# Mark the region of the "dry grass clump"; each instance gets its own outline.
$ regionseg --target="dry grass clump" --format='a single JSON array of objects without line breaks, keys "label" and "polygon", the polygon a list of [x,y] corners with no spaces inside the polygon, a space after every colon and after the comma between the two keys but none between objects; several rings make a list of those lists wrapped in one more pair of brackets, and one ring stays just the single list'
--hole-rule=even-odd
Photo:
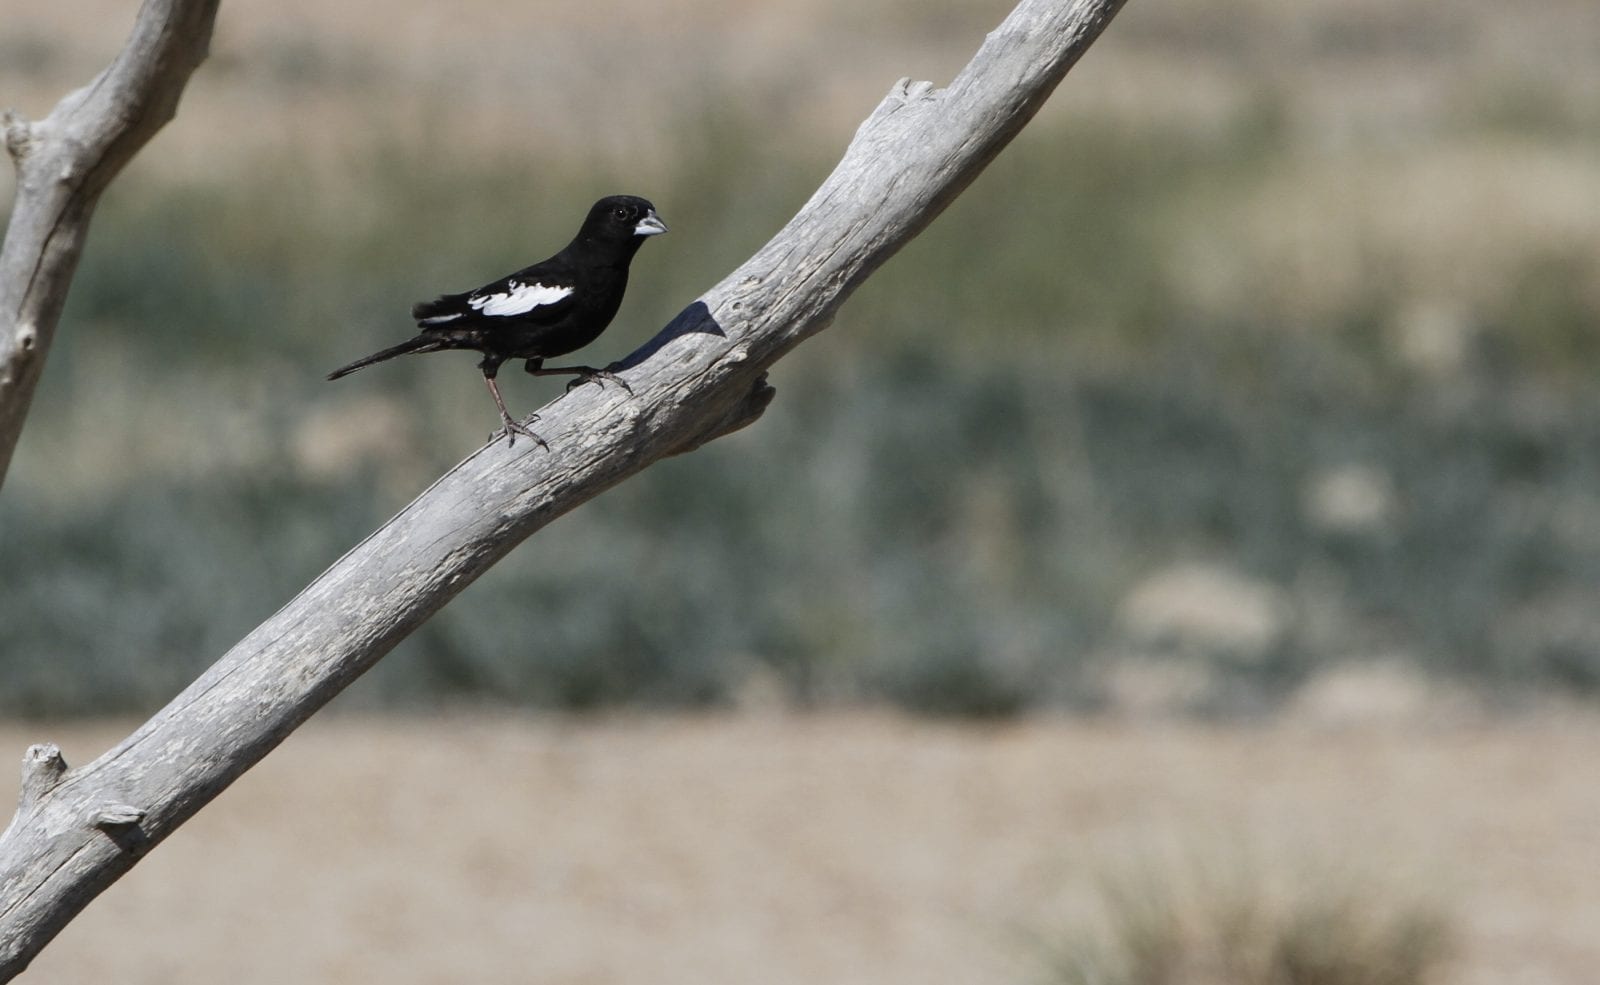
[{"label": "dry grass clump", "polygon": [[1100,879],[1092,908],[1069,933],[1049,946],[1047,981],[1053,985],[1422,985],[1435,980],[1448,955],[1449,921],[1438,905],[1379,877],[1326,868],[1266,871],[1255,865],[1208,866],[1192,862],[1110,873]]}]

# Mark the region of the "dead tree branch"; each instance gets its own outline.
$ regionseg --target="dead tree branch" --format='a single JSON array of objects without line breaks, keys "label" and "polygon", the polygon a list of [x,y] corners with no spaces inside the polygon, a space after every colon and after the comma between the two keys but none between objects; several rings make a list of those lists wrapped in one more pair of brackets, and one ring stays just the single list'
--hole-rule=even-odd
[{"label": "dead tree branch", "polygon": [[1118,10],[1123,0],[1023,0],[946,89],[902,80],[860,127],[838,167],[792,220],[752,258],[699,298],[623,364],[633,396],[616,387],[578,389],[541,410],[540,432],[551,443],[548,453],[529,443],[485,447],[454,468],[232,649],[204,675],[117,747],[83,767],[69,770],[51,745],[29,749],[19,813],[0,841],[0,982],[16,974],[84,905],[492,564],[546,523],[665,456],[681,453],[756,420],[773,395],[764,373],[781,355],[826,326],[853,289],[935,217],[1021,129]]},{"label": "dead tree branch", "polygon": [[11,111],[0,114],[0,132],[17,172],[15,202],[0,251],[0,483],[4,479],[75,272],[98,196],[128,161],[174,115],[188,77],[206,56],[219,0],[145,0],[131,36],[115,60],[91,84],[66,96],[46,118],[30,123]]}]

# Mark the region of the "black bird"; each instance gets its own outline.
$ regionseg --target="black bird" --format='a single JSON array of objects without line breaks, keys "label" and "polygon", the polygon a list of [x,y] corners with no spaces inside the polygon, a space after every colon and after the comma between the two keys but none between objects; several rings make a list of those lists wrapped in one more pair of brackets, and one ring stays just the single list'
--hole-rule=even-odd
[{"label": "black bird", "polygon": [[414,305],[411,313],[421,331],[416,337],[343,366],[327,376],[332,381],[371,364],[406,354],[469,348],[483,354],[479,366],[499,412],[503,427],[491,435],[491,441],[504,434],[510,444],[520,432],[546,447],[544,440],[509,415],[495,380],[500,364],[509,359],[526,359],[525,370],[534,375],[576,375],[570,386],[608,379],[627,385],[610,373],[587,366],[543,367],[544,359],[570,353],[594,341],[612,321],[619,308],[627,283],[629,264],[646,238],[668,231],[650,202],[641,197],[620,195],[603,198],[593,205],[573,241],[554,256],[470,292],[446,295]]}]

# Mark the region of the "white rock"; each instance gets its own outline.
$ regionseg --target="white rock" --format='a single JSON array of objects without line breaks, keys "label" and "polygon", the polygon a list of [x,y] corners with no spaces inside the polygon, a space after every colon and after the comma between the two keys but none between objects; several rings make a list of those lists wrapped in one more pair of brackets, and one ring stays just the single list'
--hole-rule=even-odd
[{"label": "white rock", "polygon": [[1118,623],[1131,638],[1139,642],[1183,646],[1218,651],[1246,659],[1264,656],[1287,633],[1293,610],[1285,593],[1277,587],[1218,565],[1182,563],[1158,572],[1135,587],[1119,606]]},{"label": "white rock", "polygon": [[1303,496],[1303,508],[1309,521],[1318,528],[1336,533],[1365,533],[1380,530],[1390,523],[1397,511],[1397,496],[1388,473],[1375,467],[1359,464],[1348,464],[1323,470],[1308,481]]}]

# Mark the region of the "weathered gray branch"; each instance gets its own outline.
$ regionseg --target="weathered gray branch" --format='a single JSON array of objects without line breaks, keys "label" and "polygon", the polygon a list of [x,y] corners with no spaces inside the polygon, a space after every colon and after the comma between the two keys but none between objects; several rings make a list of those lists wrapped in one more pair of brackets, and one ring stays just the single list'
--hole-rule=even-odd
[{"label": "weathered gray branch", "polygon": [[837,168],[794,218],[751,259],[695,301],[624,365],[632,396],[616,387],[582,387],[541,410],[540,432],[551,443],[548,453],[529,443],[486,446],[450,471],[384,526],[344,556],[135,733],[93,763],[66,771],[52,747],[33,747],[18,816],[0,841],[0,982],[12,977],[85,904],[493,563],[546,523],[664,456],[681,453],[755,420],[773,396],[764,373],[785,352],[825,326],[855,287],[938,214],[1022,127],[1120,7],[1123,0],[1023,0],[947,89],[901,81],[862,125]]},{"label": "weathered gray branch", "polygon": [[84,244],[91,215],[100,193],[151,136],[173,117],[186,81],[207,53],[218,0],[145,0],[129,41],[109,67],[89,85],[66,96],[45,119],[30,123],[10,111],[0,115],[0,131],[17,170],[15,201],[0,252],[0,484],[6,474]]}]

